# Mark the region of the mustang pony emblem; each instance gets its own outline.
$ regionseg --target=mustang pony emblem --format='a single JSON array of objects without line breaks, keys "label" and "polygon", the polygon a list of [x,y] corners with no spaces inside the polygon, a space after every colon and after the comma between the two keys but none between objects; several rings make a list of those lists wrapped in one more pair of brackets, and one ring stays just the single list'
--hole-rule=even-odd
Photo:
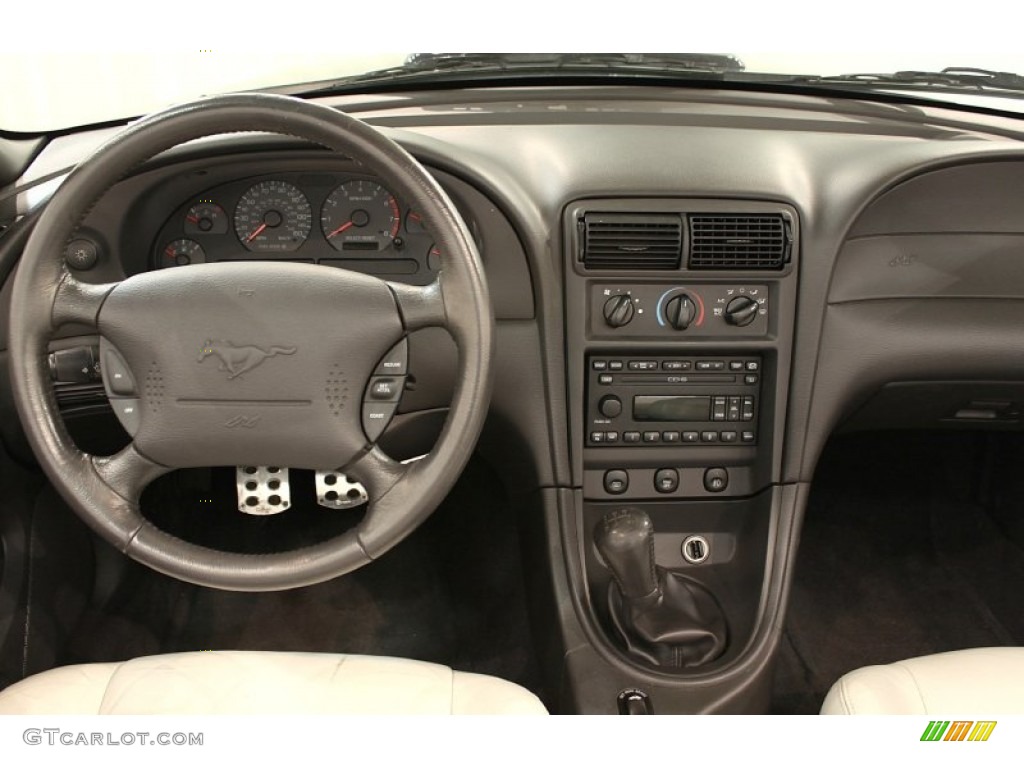
[{"label": "mustang pony emblem", "polygon": [[263,349],[253,345],[237,346],[228,341],[207,339],[201,349],[197,362],[203,362],[208,356],[215,355],[221,362],[219,370],[227,372],[229,381],[234,379],[262,364],[267,358],[279,355],[290,355],[296,353],[296,347],[273,346],[267,349]]}]

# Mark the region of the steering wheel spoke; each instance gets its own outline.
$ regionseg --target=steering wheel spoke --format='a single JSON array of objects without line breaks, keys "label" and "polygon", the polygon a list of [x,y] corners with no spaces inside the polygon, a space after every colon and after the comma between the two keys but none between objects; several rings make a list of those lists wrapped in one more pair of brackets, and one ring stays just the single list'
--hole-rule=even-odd
[{"label": "steering wheel spoke", "polygon": [[366,490],[370,500],[370,506],[389,492],[405,475],[407,471],[407,466],[391,458],[375,445],[371,450],[363,454],[344,468],[343,473],[351,479],[360,482]]},{"label": "steering wheel spoke", "polygon": [[82,282],[67,272],[58,285],[52,308],[52,322],[54,327],[72,323],[86,326],[92,329],[96,329],[101,306],[117,283],[93,284]]},{"label": "steering wheel spoke", "polygon": [[159,477],[171,471],[172,467],[167,467],[151,460],[138,451],[133,442],[112,457],[92,457],[92,462],[97,475],[111,490],[130,504],[137,506],[143,492],[148,485]]},{"label": "steering wheel spoke", "polygon": [[448,322],[442,278],[440,277],[424,287],[393,282],[387,283],[397,302],[406,332],[410,332],[427,327],[448,327]]}]

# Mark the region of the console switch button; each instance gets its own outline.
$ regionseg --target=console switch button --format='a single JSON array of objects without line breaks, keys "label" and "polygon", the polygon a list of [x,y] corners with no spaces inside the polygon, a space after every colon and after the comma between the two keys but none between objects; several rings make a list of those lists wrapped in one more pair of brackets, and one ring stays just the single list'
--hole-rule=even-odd
[{"label": "console switch button", "polygon": [[705,490],[711,493],[718,493],[723,491],[728,487],[729,478],[727,470],[723,468],[710,468],[705,471],[703,481]]},{"label": "console switch button", "polygon": [[628,489],[629,481],[628,473],[623,470],[608,470],[604,476],[604,488],[607,493],[614,495],[619,495],[623,493]]},{"label": "console switch button", "polygon": [[657,492],[665,494],[673,493],[678,489],[679,483],[679,474],[677,470],[672,468],[664,468],[656,471],[654,478],[654,485]]}]

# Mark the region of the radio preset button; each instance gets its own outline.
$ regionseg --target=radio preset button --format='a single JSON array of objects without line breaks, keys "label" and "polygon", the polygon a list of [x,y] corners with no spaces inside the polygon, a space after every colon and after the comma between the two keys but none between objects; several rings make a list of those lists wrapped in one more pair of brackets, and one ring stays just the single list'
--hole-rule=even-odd
[{"label": "radio preset button", "polygon": [[610,443],[617,443],[619,440],[619,433],[615,431],[610,431],[605,434],[605,442]]},{"label": "radio preset button", "polygon": [[702,442],[718,442],[719,436],[717,432],[713,431],[705,431],[701,433],[701,438]]},{"label": "radio preset button", "polygon": [[622,402],[616,395],[608,395],[601,399],[598,407],[601,414],[607,418],[613,418],[619,416],[622,411]]},{"label": "radio preset button", "polygon": [[654,486],[656,491],[660,493],[666,494],[675,492],[678,488],[679,484],[679,474],[677,470],[672,468],[664,468],[656,471],[654,478]]},{"label": "radio preset button", "polygon": [[629,481],[629,477],[627,472],[623,470],[609,470],[604,474],[603,484],[606,492],[613,495],[619,495],[623,493],[628,489]]},{"label": "radio preset button", "polygon": [[677,431],[666,431],[662,433],[662,441],[669,443],[678,443],[680,440],[680,433]]},{"label": "radio preset button", "polygon": [[647,431],[643,433],[643,441],[646,443],[654,443],[660,441],[660,433],[656,431]]},{"label": "radio preset button", "polygon": [[759,361],[748,361],[746,364],[746,370],[753,372],[759,371]]},{"label": "radio preset button", "polygon": [[699,441],[699,433],[695,431],[687,431],[682,433],[682,441],[688,443],[694,443]]},{"label": "radio preset button", "polygon": [[756,436],[754,432],[750,431],[745,431],[741,433],[741,441],[745,443],[752,443],[756,441]]},{"label": "radio preset button", "polygon": [[720,436],[723,443],[735,443],[738,437],[737,432],[733,431],[723,431]]},{"label": "radio preset button", "polygon": [[748,374],[744,376],[744,383],[750,385],[758,383],[758,376],[755,374]]},{"label": "radio preset button", "polygon": [[623,433],[623,442],[628,443],[639,443],[641,439],[641,434],[637,431],[629,431]]}]

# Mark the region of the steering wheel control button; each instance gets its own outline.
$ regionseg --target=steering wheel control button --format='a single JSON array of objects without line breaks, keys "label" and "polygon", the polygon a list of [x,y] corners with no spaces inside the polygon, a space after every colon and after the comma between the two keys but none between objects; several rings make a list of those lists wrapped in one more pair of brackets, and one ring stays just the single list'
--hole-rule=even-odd
[{"label": "steering wheel control button", "polygon": [[52,380],[64,383],[92,383],[100,379],[100,368],[97,358],[98,349],[92,347],[85,346],[62,350],[58,350],[49,354],[48,363]]},{"label": "steering wheel control button", "polygon": [[120,422],[129,435],[133,436],[137,433],[140,424],[139,401],[134,398],[117,398],[111,400],[111,406],[118,418]]},{"label": "steering wheel control button", "polygon": [[331,509],[349,509],[367,503],[369,498],[365,487],[360,483],[350,480],[346,475],[336,471],[316,471],[315,476],[315,486],[318,505]]},{"label": "steering wheel control button", "polygon": [[378,365],[373,374],[378,375],[403,376],[407,373],[408,355],[408,342],[404,339],[391,349]]},{"label": "steering wheel control button", "polygon": [[369,398],[376,401],[393,402],[399,399],[404,382],[403,377],[385,377],[381,376],[372,378],[369,390]]},{"label": "steering wheel control button", "polygon": [[655,489],[658,493],[667,494],[673,493],[679,488],[679,474],[677,470],[672,468],[664,468],[656,471],[654,478],[654,485]]},{"label": "steering wheel control button", "polygon": [[113,349],[108,346],[104,352],[102,366],[103,375],[112,395],[129,397],[138,395],[135,384],[127,366],[119,354]]},{"label": "steering wheel control button", "polygon": [[376,442],[391,421],[397,407],[397,402],[366,402],[363,406],[362,418],[364,431],[371,442]]},{"label": "steering wheel control button", "polygon": [[622,403],[619,397],[613,395],[609,395],[601,399],[599,406],[600,413],[607,418],[614,418],[620,415],[622,411]]},{"label": "steering wheel control button", "polygon": [[727,470],[723,468],[710,468],[705,471],[703,481],[705,490],[711,493],[718,493],[723,491],[728,487],[729,477]]},{"label": "steering wheel control button", "polygon": [[99,255],[99,251],[97,245],[92,241],[81,237],[70,242],[65,251],[65,258],[69,267],[78,271],[87,271],[93,268],[98,263]]},{"label": "steering wheel control button", "polygon": [[605,491],[609,494],[614,495],[621,495],[627,491],[629,484],[629,477],[627,471],[615,469],[617,470],[609,470],[605,473],[603,483]]},{"label": "steering wheel control button", "polygon": [[244,466],[236,468],[236,487],[239,510],[247,514],[261,516],[277,514],[291,507],[289,473],[287,468],[272,466]]}]

